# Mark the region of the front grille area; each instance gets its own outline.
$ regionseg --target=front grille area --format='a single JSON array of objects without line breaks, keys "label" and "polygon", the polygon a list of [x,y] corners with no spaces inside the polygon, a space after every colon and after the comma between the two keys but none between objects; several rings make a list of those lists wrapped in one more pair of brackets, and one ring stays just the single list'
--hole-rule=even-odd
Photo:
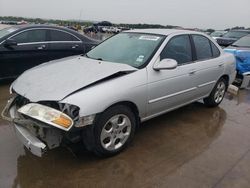
[{"label": "front grille area", "polygon": [[17,109],[29,103],[30,103],[30,101],[24,97],[20,95],[17,95],[16,99],[15,97],[15,104],[17,108]]}]

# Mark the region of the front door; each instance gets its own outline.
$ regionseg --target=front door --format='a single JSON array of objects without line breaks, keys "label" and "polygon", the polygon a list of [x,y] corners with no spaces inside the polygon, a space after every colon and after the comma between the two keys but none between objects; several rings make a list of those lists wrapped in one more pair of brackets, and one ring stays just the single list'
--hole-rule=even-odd
[{"label": "front door", "polygon": [[24,71],[44,62],[48,61],[47,52],[48,49],[48,45],[46,41],[46,30],[42,29],[34,29],[30,30],[24,31],[15,35],[9,38],[17,42],[17,45],[13,46],[7,47],[2,44],[1,49],[1,69],[5,70],[0,72],[3,74],[1,76],[1,78],[15,77],[19,75],[24,72]]},{"label": "front door", "polygon": [[196,72],[196,66],[194,62],[193,63],[192,49],[189,35],[179,35],[172,38],[167,44],[163,50],[158,61],[167,58],[174,59],[178,62],[178,67],[172,70],[164,70],[156,71],[151,68],[147,67],[148,75],[148,116],[151,117],[155,116],[194,100],[195,93],[197,89],[194,81]]}]

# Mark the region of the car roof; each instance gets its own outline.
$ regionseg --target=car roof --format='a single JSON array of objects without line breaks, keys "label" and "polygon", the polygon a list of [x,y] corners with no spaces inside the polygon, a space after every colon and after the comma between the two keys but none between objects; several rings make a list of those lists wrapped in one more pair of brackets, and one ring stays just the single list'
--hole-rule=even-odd
[{"label": "car roof", "polygon": [[228,31],[220,30],[216,30],[213,32],[211,33],[218,32],[226,32]]},{"label": "car roof", "polygon": [[17,32],[21,30],[30,29],[40,28],[57,29],[66,31],[75,35],[83,40],[85,40],[85,42],[92,42],[98,44],[100,41],[94,39],[82,34],[71,29],[65,27],[52,25],[44,24],[26,24],[22,25],[13,25],[9,27],[15,28],[17,29],[16,33]]},{"label": "car roof", "polygon": [[230,31],[243,32],[249,32],[250,34],[250,30],[245,30],[243,29],[239,30],[231,29],[233,30],[228,30]]},{"label": "car roof", "polygon": [[202,34],[204,33],[189,30],[185,30],[171,29],[135,29],[133,30],[128,30],[123,32],[125,32],[132,33],[130,32],[134,33],[138,33],[155,34],[167,36],[171,34]]},{"label": "car roof", "polygon": [[51,25],[43,24],[26,24],[22,25],[18,25],[10,26],[15,28],[18,29],[24,29],[39,28],[44,28],[59,29],[66,30],[72,32],[72,30],[65,27]]}]

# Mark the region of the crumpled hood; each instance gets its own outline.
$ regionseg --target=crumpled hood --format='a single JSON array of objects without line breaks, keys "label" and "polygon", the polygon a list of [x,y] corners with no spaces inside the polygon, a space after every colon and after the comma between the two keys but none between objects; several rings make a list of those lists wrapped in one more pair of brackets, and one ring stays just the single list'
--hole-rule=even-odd
[{"label": "crumpled hood", "polygon": [[72,93],[78,90],[115,74],[121,72],[125,72],[136,71],[137,69],[125,64],[114,63],[95,60],[80,56],[53,61],[46,63],[31,69],[25,72],[14,82],[12,86],[14,91],[28,99],[33,102],[42,101],[57,101],[61,100]]}]

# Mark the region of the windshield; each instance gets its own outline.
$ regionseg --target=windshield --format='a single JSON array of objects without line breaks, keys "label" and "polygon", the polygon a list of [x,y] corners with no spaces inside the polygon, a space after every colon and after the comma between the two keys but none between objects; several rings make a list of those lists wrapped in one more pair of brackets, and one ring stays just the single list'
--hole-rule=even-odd
[{"label": "windshield", "polygon": [[243,47],[250,47],[250,36],[246,36],[240,39],[234,43],[233,44],[232,46]]},{"label": "windshield", "polygon": [[138,68],[148,62],[155,51],[159,46],[163,40],[165,36],[157,35],[146,34],[136,33],[120,33],[102,43],[89,52],[85,55],[89,58],[117,63],[127,64],[134,67]]},{"label": "windshield", "polygon": [[223,37],[228,38],[237,38],[238,39],[247,35],[250,34],[250,31],[249,33],[246,31],[230,31],[223,36]]},{"label": "windshield", "polygon": [[215,37],[219,37],[224,36],[222,35],[226,32],[221,32],[217,31],[210,34],[212,35],[210,36]]},{"label": "windshield", "polygon": [[13,27],[10,27],[2,29],[0,31],[0,38],[1,38],[17,30],[17,29]]}]

